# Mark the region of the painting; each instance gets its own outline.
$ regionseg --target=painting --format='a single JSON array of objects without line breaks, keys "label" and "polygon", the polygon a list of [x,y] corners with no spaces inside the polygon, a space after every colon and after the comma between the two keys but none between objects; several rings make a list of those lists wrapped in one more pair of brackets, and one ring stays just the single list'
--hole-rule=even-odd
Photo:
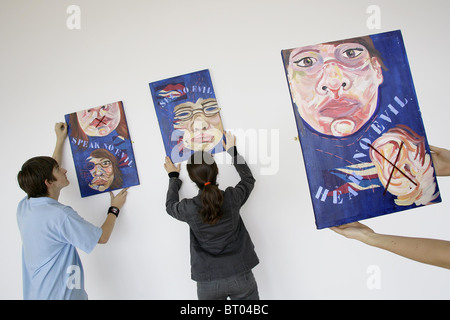
[{"label": "painting", "polygon": [[209,71],[207,69],[154,82],[149,84],[166,154],[170,157],[173,163],[178,163],[188,159],[193,152],[202,150],[212,153],[223,152],[223,127],[218,104],[215,95]]},{"label": "painting", "polygon": [[139,179],[131,140],[122,101],[112,103],[87,109],[65,115],[65,120],[68,125],[68,134],[76,171],[81,197],[89,196],[122,188],[139,185]]},{"label": "painting", "polygon": [[409,65],[401,30],[282,50],[282,56],[304,161],[317,228],[321,229],[441,202],[441,198]]}]

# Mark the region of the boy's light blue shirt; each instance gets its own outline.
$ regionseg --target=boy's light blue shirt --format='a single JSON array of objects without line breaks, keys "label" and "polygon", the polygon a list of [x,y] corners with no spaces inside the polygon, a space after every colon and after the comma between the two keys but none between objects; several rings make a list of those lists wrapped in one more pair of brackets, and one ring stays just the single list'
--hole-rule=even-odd
[{"label": "boy's light blue shirt", "polygon": [[87,294],[84,288],[84,272],[76,247],[87,253],[91,252],[97,244],[103,230],[86,221],[70,207],[64,205],[49,197],[31,198],[26,197],[18,203],[17,219],[23,245],[22,253],[23,275],[23,287],[24,299],[48,300],[49,299],[68,300],[87,299]]}]

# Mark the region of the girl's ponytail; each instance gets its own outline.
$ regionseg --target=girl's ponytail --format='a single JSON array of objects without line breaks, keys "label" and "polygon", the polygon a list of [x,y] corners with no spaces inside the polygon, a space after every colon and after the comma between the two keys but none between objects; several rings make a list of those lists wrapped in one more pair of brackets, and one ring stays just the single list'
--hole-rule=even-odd
[{"label": "girl's ponytail", "polygon": [[217,223],[223,215],[222,209],[223,199],[223,194],[216,183],[218,172],[218,167],[211,155],[207,152],[198,151],[192,155],[186,166],[190,178],[202,191],[201,195],[202,207],[199,212],[204,223],[213,224]]}]

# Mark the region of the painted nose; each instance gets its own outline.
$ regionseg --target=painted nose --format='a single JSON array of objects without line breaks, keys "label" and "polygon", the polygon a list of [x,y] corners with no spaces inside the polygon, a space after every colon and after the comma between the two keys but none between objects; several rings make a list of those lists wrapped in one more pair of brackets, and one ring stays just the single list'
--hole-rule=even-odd
[{"label": "painted nose", "polygon": [[201,114],[199,114],[195,116],[193,120],[192,127],[193,131],[198,131],[205,130],[209,128],[209,124],[204,118]]},{"label": "painted nose", "polygon": [[323,67],[323,72],[322,76],[317,85],[316,89],[320,95],[329,95],[335,99],[339,99],[339,98],[343,91],[349,88],[350,82],[348,78],[344,74],[342,70],[337,63],[330,63]]},{"label": "painted nose", "polygon": [[99,176],[103,174],[104,172],[104,171],[99,164],[97,164],[94,169],[94,175]]}]

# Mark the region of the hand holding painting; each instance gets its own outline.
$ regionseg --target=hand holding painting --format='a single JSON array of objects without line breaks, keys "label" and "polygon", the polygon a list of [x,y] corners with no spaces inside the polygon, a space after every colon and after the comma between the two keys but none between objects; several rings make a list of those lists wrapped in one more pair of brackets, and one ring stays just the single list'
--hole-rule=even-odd
[{"label": "hand holding painting", "polygon": [[233,134],[228,131],[224,131],[225,140],[222,140],[223,145],[225,150],[228,151],[228,150],[236,145],[236,138]]},{"label": "hand holding painting", "polygon": [[[369,245],[386,250],[415,261],[440,267],[450,269],[450,241],[435,239],[427,239],[423,238],[407,237],[379,234],[375,232],[367,226],[359,222],[355,222],[330,228],[332,230],[348,238],[357,240]],[[432,153],[433,164],[435,168],[437,176],[450,176],[450,150],[429,145]]]},{"label": "hand holding painting", "polygon": [[436,173],[437,176],[450,176],[450,150],[445,149],[430,145],[431,154],[433,162],[433,163]]},{"label": "hand holding painting", "polygon": [[380,234],[376,233],[371,229],[365,225],[358,222],[355,222],[344,225],[330,228],[334,231],[348,238],[358,240],[371,246],[386,250],[412,260],[448,269],[450,269],[450,241],[434,239],[408,237]]}]

